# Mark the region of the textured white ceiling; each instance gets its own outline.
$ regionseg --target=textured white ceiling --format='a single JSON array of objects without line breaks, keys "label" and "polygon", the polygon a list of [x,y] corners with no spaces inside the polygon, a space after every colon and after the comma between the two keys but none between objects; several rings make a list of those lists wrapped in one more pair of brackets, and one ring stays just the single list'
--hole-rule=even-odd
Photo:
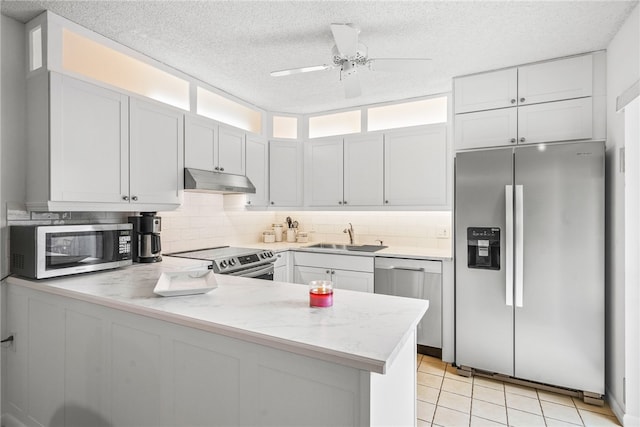
[{"label": "textured white ceiling", "polygon": [[[3,14],[25,22],[46,9],[193,76],[222,90],[270,111],[305,113],[401,99],[449,91],[454,76],[605,48],[638,1],[296,1],[23,1],[2,1],[1,10]],[[329,63],[333,42],[329,23],[355,23],[361,27],[360,41],[368,47],[370,57],[428,57],[433,59],[431,71],[426,73],[409,70],[393,73],[361,69],[362,97],[345,100],[337,69],[276,78],[268,74],[274,70]]]}]

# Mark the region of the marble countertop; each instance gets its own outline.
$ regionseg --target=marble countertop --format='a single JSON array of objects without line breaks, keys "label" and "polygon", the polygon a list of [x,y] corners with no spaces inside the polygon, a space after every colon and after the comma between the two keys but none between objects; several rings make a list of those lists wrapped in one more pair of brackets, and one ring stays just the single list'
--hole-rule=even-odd
[{"label": "marble countertop", "polygon": [[202,261],[165,257],[160,264],[136,264],[121,269],[36,281],[12,276],[7,279],[8,283],[101,305],[296,353],[377,373],[384,373],[393,362],[400,347],[409,338],[428,307],[428,301],[338,289],[334,291],[334,306],[329,308],[311,308],[308,303],[309,299],[307,286],[222,275],[215,275],[218,287],[205,294],[173,297],[161,297],[152,292],[162,272],[202,268]]},{"label": "marble countertop", "polygon": [[313,248],[307,247],[320,242],[297,243],[289,242],[265,243],[258,242],[256,243],[243,244],[240,246],[260,249],[277,251],[300,250],[312,252],[340,254],[348,255],[371,256],[397,257],[419,259],[448,261],[452,260],[451,249],[442,249],[422,247],[406,246],[390,246],[375,252],[349,251]]}]

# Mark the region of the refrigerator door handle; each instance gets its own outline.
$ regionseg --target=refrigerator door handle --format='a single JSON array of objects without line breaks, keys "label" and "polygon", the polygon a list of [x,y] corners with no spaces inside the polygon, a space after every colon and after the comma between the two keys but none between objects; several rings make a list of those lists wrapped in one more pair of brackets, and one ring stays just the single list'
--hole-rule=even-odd
[{"label": "refrigerator door handle", "polygon": [[516,307],[523,307],[523,269],[524,263],[523,232],[524,228],[523,209],[523,185],[516,185],[515,188],[515,299]]},{"label": "refrigerator door handle", "polygon": [[505,237],[505,245],[506,253],[505,255],[506,261],[505,273],[506,277],[505,284],[506,306],[513,306],[513,259],[513,247],[514,237],[513,233],[514,229],[513,218],[513,185],[505,185],[505,211],[506,219],[505,226],[506,230]]}]

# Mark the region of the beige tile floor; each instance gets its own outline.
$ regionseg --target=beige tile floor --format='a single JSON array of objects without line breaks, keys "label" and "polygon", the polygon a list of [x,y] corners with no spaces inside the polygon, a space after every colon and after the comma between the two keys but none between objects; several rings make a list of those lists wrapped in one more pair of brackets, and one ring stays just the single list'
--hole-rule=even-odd
[{"label": "beige tile floor", "polygon": [[608,406],[600,407],[586,404],[581,400],[568,396],[502,382],[482,377],[474,377],[468,378],[458,375],[453,367],[436,358],[418,354],[417,359],[417,423],[418,427],[429,426],[455,427],[460,426],[521,426],[525,427],[546,426],[621,426]]}]

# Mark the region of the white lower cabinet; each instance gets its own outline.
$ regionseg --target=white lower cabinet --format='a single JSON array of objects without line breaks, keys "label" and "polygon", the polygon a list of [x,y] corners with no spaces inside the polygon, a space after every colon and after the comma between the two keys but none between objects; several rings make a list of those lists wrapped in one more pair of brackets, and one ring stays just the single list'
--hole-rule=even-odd
[{"label": "white lower cabinet", "polygon": [[305,285],[314,280],[332,280],[336,289],[345,289],[372,293],[374,282],[374,258],[370,256],[340,255],[302,252],[294,252],[294,282]]}]

